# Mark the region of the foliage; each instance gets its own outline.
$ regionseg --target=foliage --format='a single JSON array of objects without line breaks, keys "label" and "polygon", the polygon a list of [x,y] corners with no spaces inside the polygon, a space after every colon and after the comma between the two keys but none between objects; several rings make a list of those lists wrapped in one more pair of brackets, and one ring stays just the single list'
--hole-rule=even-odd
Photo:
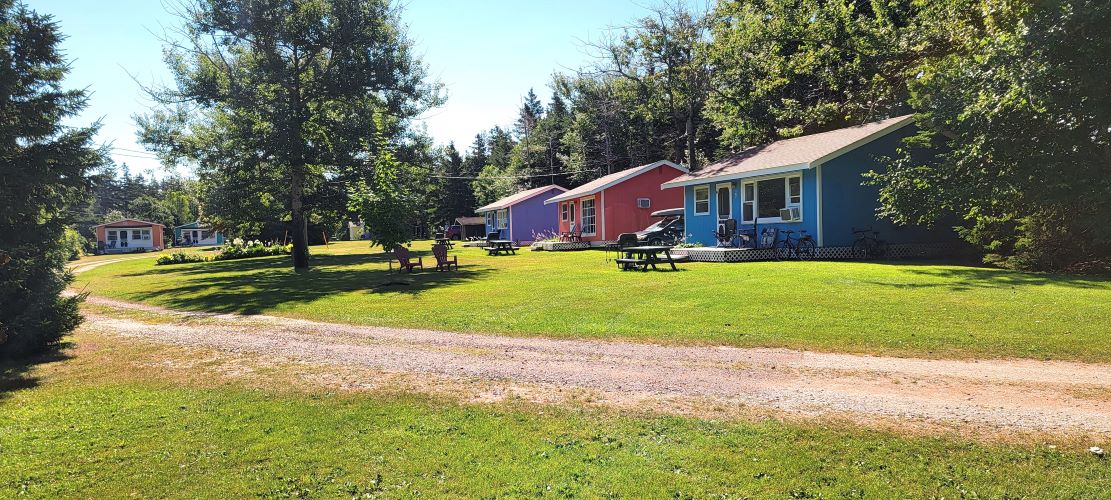
[{"label": "foliage", "polygon": [[[181,6],[184,40],[167,42],[166,61],[175,77],[176,87],[151,92],[162,107],[139,119],[142,141],[157,151],[165,161],[195,163],[218,227],[258,227],[265,224],[285,224],[292,234],[294,268],[308,268],[308,225],[314,221],[334,229],[347,219],[348,194],[343,188],[348,182],[369,177],[367,158],[376,153],[372,133],[401,141],[409,132],[409,121],[425,110],[442,102],[439,85],[427,82],[426,71],[412,50],[396,11],[388,1],[298,0],[246,1],[189,0]],[[383,131],[371,120],[381,112],[394,118]]]},{"label": "foliage", "polygon": [[166,265],[190,263],[205,262],[213,260],[210,256],[206,256],[200,253],[176,251],[169,254],[165,254],[158,257],[155,262],[156,265]]},{"label": "foliage", "polygon": [[394,247],[410,242],[412,234],[413,212],[415,205],[411,188],[412,184],[406,175],[405,168],[393,154],[387,137],[381,132],[385,119],[381,116],[375,116],[375,148],[373,165],[368,179],[360,179],[350,186],[352,210],[360,215],[371,238],[371,246],[380,245],[385,251],[391,251]]},{"label": "foliage", "polygon": [[707,100],[707,116],[722,128],[722,142],[735,150],[780,139],[854,125],[908,112],[905,78],[917,55],[910,34],[914,28],[915,2],[908,0],[771,0],[756,2],[730,0],[719,3],[712,15],[713,42],[707,46],[707,58],[713,70],[712,91]]},{"label": "foliage", "polygon": [[[511,176],[510,165],[515,142],[509,132],[499,127],[493,127],[485,137],[487,142],[480,153],[486,160],[481,166],[477,177],[472,184],[475,194],[477,205],[485,205],[518,191],[520,187]],[[477,142],[473,147],[472,154],[478,157],[479,151]]]},{"label": "foliage", "polygon": [[92,247],[91,243],[76,230],[71,227],[65,227],[63,231],[61,249],[66,260],[73,261],[78,260],[81,256],[86,255],[90,251]]},{"label": "foliage", "polygon": [[293,249],[291,244],[264,243],[258,240],[245,241],[239,238],[236,238],[221,247],[220,252],[213,256],[211,260],[217,261],[249,258],[267,256],[284,255],[288,255],[292,253]]},{"label": "foliage", "polygon": [[55,21],[10,0],[2,0],[0,4],[0,35],[2,39],[0,73],[0,357],[27,355],[47,349],[79,324],[78,297],[63,297],[62,293],[71,279],[64,266],[74,251],[65,230],[73,221],[73,210],[87,194],[89,187],[88,172],[104,162],[103,155],[91,146],[98,126],[74,127],[65,125],[87,106],[87,93],[82,90],[64,90],[61,85],[69,68],[59,49],[62,36]]},{"label": "foliage", "polygon": [[961,219],[963,237],[986,248],[990,260],[1015,268],[1111,272],[1111,102],[1106,83],[1111,77],[1111,3],[1082,1],[1014,3],[969,0],[936,6],[929,11],[933,37],[954,49],[940,57],[924,59],[910,83],[911,103],[917,110],[921,131],[913,145],[938,149],[938,155],[914,157],[909,152],[892,161],[887,171],[874,174],[873,180],[881,186],[882,214],[900,222],[928,224],[943,222],[950,213]]},{"label": "foliage", "polygon": [[98,224],[132,218],[162,223],[166,226],[163,236],[165,242],[173,241],[172,227],[197,221],[204,216],[200,183],[192,179],[171,176],[161,179],[131,174],[126,163],[118,168],[110,163],[91,172],[92,195],[87,202],[72,208],[76,229],[91,242],[95,237],[90,227]]},{"label": "foliage", "polygon": [[[79,284],[99,296],[146,302],[175,309],[276,315],[369,325],[566,338],[622,338],[651,342],[771,347],[941,358],[1013,357],[1111,362],[1111,280],[924,262],[753,262],[740,265],[686,263],[680,272],[623,273],[601,252],[520,252],[515,258],[490,257],[480,248],[455,247],[462,267],[458,273],[415,273],[400,280],[388,265],[389,255],[370,251],[363,242],[341,242],[315,249],[314,258],[323,264],[309,281],[274,262],[245,261],[195,270],[152,272],[152,258],[104,265],[78,274]],[[416,241],[409,250],[429,262],[430,241]],[[473,301],[482,296],[485,307],[460,307]]]},{"label": "foliage", "polygon": [[172,253],[159,256],[155,261],[155,265],[169,265],[242,259],[267,256],[288,255],[292,253],[292,244],[267,243],[257,240],[246,241],[240,238],[235,239],[222,245],[219,252],[214,255],[208,255],[198,252],[177,251]]}]

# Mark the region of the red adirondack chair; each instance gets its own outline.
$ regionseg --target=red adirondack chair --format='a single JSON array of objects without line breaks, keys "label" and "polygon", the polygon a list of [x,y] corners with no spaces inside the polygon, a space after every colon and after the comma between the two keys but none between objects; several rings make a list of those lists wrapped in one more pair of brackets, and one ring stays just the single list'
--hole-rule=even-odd
[{"label": "red adirondack chair", "polygon": [[458,265],[457,256],[452,256],[450,260],[448,259],[447,250],[447,246],[443,244],[437,244],[432,247],[433,254],[436,259],[437,270],[451,270],[453,265],[458,270]]},{"label": "red adirondack chair", "polygon": [[397,246],[394,250],[394,256],[398,259],[400,266],[399,270],[407,270],[412,273],[414,268],[419,268],[423,270],[423,263],[421,257],[417,257],[415,262],[411,261],[411,256],[407,247]]}]

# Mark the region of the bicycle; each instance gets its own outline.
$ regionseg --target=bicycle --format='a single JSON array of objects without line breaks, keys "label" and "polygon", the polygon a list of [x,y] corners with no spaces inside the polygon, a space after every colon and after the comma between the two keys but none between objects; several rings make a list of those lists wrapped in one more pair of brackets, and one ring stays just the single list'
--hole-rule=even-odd
[{"label": "bicycle", "polygon": [[[873,231],[871,227],[863,228],[852,227],[851,229],[856,238],[852,246],[852,258],[859,260],[880,259],[886,255],[887,249],[887,243],[878,238],[879,232]],[[872,233],[870,237],[868,233]]]},{"label": "bicycle", "polygon": [[812,237],[803,230],[799,232],[799,236],[794,238],[791,236],[796,231],[787,230],[781,231],[784,235],[784,239],[777,242],[774,251],[775,258],[780,261],[792,258],[799,260],[813,260],[816,256],[816,243]]}]

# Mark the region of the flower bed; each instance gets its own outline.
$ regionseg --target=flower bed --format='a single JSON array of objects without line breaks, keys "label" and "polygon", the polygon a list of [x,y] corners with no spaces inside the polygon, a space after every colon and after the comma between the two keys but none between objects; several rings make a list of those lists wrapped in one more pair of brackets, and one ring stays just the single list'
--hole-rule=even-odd
[{"label": "flower bed", "polygon": [[177,252],[159,257],[156,262],[157,265],[167,265],[200,262],[219,261],[278,255],[289,255],[292,250],[292,245],[266,244],[258,240],[245,241],[240,238],[236,238],[231,242],[225,244],[217,255],[207,256],[196,253]]}]

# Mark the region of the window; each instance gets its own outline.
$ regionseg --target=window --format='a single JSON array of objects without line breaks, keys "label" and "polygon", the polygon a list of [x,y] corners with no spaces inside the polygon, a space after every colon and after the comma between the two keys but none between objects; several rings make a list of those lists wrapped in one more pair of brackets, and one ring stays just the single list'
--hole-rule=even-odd
[{"label": "window", "polygon": [[757,213],[759,218],[779,218],[779,209],[786,207],[786,182],[784,178],[776,178],[757,182]]},{"label": "window", "polygon": [[784,221],[780,213],[780,209],[793,208],[801,210],[802,197],[801,192],[801,176],[789,176],[751,181],[743,183],[742,222],[752,222],[754,215],[759,218],[758,222],[771,223]]},{"label": "window", "polygon": [[575,202],[572,202],[568,205],[570,205],[570,220],[573,224],[574,223],[576,219]]},{"label": "window", "polygon": [[107,240],[109,241],[113,241],[117,240],[117,232],[115,231],[107,231]]},{"label": "window", "polygon": [[498,223],[498,228],[503,229],[507,228],[508,224],[508,209],[503,209],[498,211],[497,217]]},{"label": "window", "polygon": [[742,217],[744,222],[752,222],[755,210],[755,183],[751,182],[744,183],[742,207]]},{"label": "window", "polygon": [[727,220],[732,218],[731,208],[731,184],[721,184],[716,187],[717,217],[719,221]]},{"label": "window", "polygon": [[561,220],[563,221],[567,221],[568,219],[568,204],[566,203],[561,203]]},{"label": "window", "polygon": [[132,240],[141,240],[142,238],[142,232],[139,230],[132,230]]},{"label": "window", "polygon": [[637,204],[637,208],[644,209],[651,208],[651,200],[648,198],[638,198],[636,202]]},{"label": "window", "polygon": [[200,239],[205,240],[209,239],[211,236],[211,232],[209,231],[202,231],[200,234]]},{"label": "window", "polygon": [[595,220],[595,199],[583,199],[581,202],[582,216],[581,216],[583,227],[583,233],[592,235],[596,233]]},{"label": "window", "polygon": [[148,229],[146,229],[141,231],[142,236],[141,240],[147,241],[151,240],[151,231]]},{"label": "window", "polygon": [[709,213],[709,186],[696,186],[694,189],[694,211],[696,215],[704,215]]},{"label": "window", "polygon": [[496,211],[490,211],[485,213],[486,219],[486,225],[490,228],[496,228],[497,224],[496,215]]}]

